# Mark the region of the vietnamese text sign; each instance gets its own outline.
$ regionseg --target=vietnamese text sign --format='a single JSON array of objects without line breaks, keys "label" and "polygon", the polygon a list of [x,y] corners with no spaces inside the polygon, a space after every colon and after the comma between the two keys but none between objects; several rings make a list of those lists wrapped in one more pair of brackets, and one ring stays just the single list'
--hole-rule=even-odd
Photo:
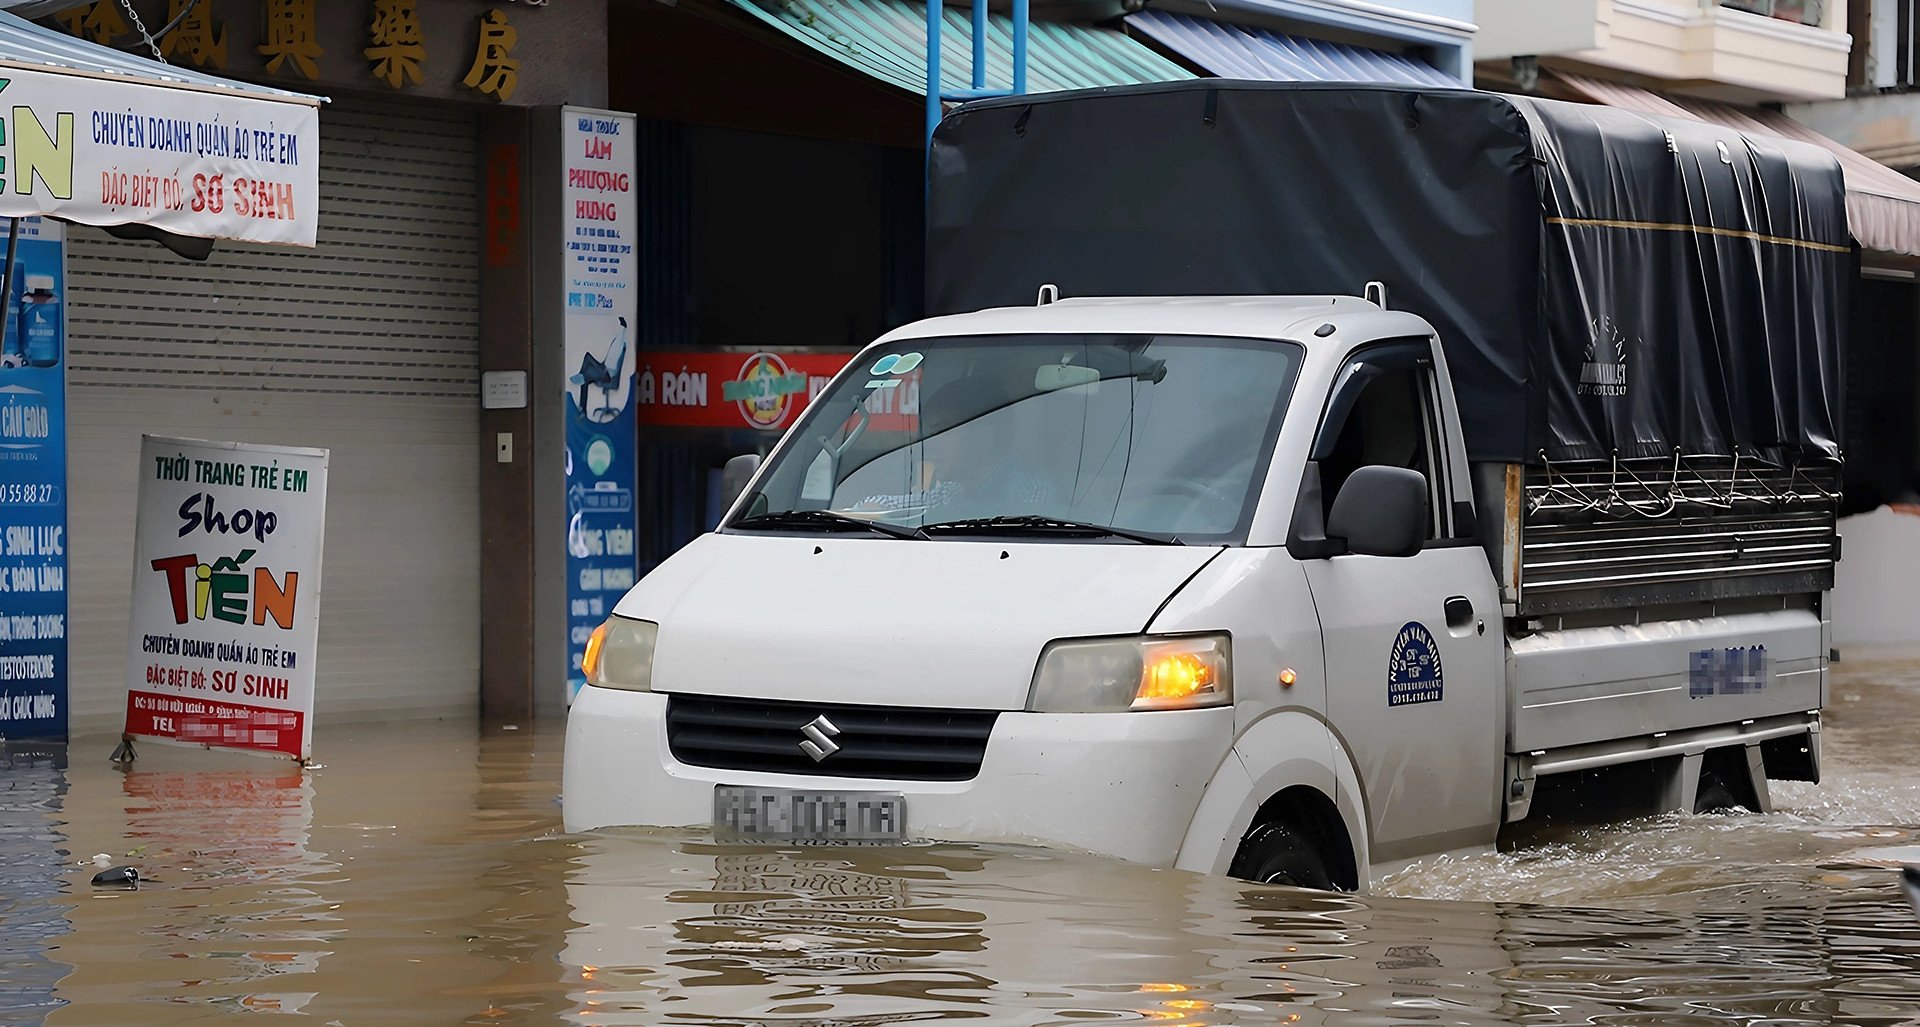
[{"label": "vietnamese text sign", "polygon": [[150,437],[142,439],[130,629],[126,733],[196,744],[310,757],[328,451]]},{"label": "vietnamese text sign", "polygon": [[0,69],[0,159],[0,216],[52,215],[91,225],[148,224],[185,236],[314,246],[318,221],[319,113],[315,106],[197,90],[151,86],[15,68]]},{"label": "vietnamese text sign", "polygon": [[776,430],[784,430],[850,359],[850,354],[783,352],[729,353],[708,351],[658,352],[646,353],[638,382],[638,419],[644,425]]},{"label": "vietnamese text sign", "polygon": [[567,377],[565,486],[567,490],[568,701],[585,682],[580,666],[587,638],[636,579],[634,332],[638,287],[636,246],[639,219],[632,198],[636,159],[633,116],[568,107],[561,111],[562,226],[564,235],[565,367]]},{"label": "vietnamese text sign", "polygon": [[[14,264],[0,328],[0,738],[52,738],[66,735],[68,690],[65,398],[64,270],[61,225],[33,217],[20,221]],[[0,219],[0,240],[5,239],[6,223]]]}]

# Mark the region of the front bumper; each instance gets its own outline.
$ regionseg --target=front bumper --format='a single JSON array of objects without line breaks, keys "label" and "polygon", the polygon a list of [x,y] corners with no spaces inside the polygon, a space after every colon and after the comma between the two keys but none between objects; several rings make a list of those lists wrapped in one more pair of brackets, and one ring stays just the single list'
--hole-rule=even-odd
[{"label": "front bumper", "polygon": [[609,826],[706,827],[711,823],[715,784],[836,791],[894,791],[904,795],[908,833],[920,839],[1037,843],[1081,849],[1150,865],[1172,865],[1205,788],[1233,741],[1233,709],[1103,714],[1002,713],[994,726],[978,776],[968,781],[928,782],[759,773],[690,766],[676,761],[667,746],[666,695],[587,687],[580,690],[569,713],[563,772],[564,822],[570,832]]}]

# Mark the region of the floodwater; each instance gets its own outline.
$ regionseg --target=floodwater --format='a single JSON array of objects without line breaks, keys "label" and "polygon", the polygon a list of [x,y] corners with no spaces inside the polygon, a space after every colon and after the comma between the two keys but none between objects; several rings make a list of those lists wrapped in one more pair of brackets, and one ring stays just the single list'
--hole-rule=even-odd
[{"label": "floodwater", "polygon": [[[1320,895],[1033,849],[952,845],[798,850],[717,845],[694,834],[629,831],[570,836],[559,831],[560,733],[455,724],[321,728],[317,768],[148,745],[126,773],[107,762],[114,738],[77,739],[69,749],[0,745],[0,1022],[100,1025],[202,1023],[262,1013],[303,1014],[314,1024],[870,1025],[946,1021],[998,1025],[1155,1024],[1920,1025],[1920,919],[1899,895],[1891,868],[1920,856],[1920,668],[1847,662],[1838,667],[1825,740],[1826,783],[1776,786],[1773,815],[1666,816],[1608,827],[1541,832],[1510,851],[1413,867],[1366,897]],[[95,852],[139,869],[151,881],[134,892],[91,887]]]}]

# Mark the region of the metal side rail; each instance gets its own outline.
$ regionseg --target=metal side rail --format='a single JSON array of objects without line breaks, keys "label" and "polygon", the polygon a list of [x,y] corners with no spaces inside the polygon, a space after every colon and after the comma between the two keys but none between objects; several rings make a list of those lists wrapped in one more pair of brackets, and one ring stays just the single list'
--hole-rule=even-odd
[{"label": "metal side rail", "polygon": [[[1786,747],[1805,764],[1771,775],[1777,779],[1818,780],[1821,713],[1817,710],[1705,727],[1664,732],[1553,749],[1509,754],[1507,761],[1505,822],[1514,823],[1527,818],[1539,778],[1652,760],[1674,760],[1661,805],[1668,810],[1692,811],[1703,757],[1710,750],[1744,746],[1755,792],[1765,812],[1771,812],[1767,783],[1767,743],[1782,751],[1780,741],[1804,737],[1804,745]],[[1788,756],[1776,756],[1776,762],[1786,764]]]}]

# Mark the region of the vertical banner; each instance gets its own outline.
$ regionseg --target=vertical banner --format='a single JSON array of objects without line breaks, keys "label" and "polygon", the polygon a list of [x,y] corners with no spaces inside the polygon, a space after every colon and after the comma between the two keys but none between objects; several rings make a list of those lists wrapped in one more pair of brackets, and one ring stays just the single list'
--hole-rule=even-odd
[{"label": "vertical banner", "polygon": [[141,449],[130,629],[126,733],[189,744],[310,758],[328,451],[145,436]]},{"label": "vertical banner", "polygon": [[638,221],[633,189],[636,161],[634,117],[627,115],[568,107],[561,110],[565,313],[566,433],[565,457],[568,635],[567,700],[585,684],[580,665],[587,638],[634,582],[636,565],[634,331],[639,287],[635,251]]},{"label": "vertical banner", "polygon": [[[33,217],[20,219],[0,341],[0,739],[65,737],[68,725],[66,499],[67,494],[63,237],[60,224]],[[9,221],[0,218],[0,256],[4,256]]]}]

